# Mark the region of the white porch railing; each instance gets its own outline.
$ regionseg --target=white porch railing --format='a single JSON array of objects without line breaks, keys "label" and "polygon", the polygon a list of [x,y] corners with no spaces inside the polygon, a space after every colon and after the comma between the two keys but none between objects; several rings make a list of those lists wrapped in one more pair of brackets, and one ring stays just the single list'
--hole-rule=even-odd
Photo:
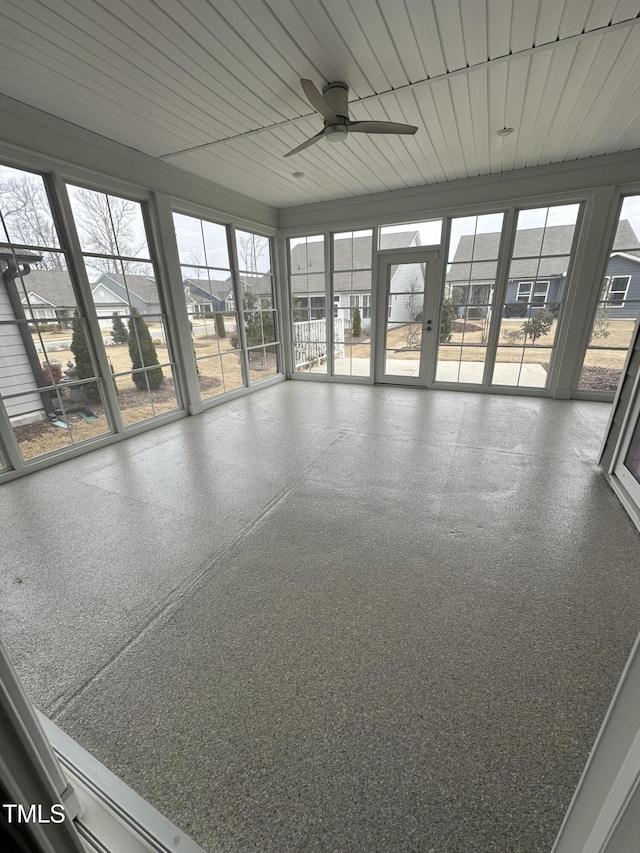
[{"label": "white porch railing", "polygon": [[[326,318],[313,320],[294,322],[293,327],[294,352],[295,356],[295,369],[310,368],[326,360],[328,352],[327,329]],[[343,318],[334,318],[333,322],[334,342],[334,355],[342,356],[344,352],[344,339],[345,323]]]}]

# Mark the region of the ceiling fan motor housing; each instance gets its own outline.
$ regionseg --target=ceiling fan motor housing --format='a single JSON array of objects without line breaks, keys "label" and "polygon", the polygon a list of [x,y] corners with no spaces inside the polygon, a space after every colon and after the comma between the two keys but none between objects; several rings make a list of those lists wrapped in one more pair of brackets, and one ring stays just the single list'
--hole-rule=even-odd
[{"label": "ceiling fan motor housing", "polygon": [[349,118],[348,95],[349,87],[343,82],[332,82],[323,88],[322,93],[324,97],[331,107],[337,117]]}]

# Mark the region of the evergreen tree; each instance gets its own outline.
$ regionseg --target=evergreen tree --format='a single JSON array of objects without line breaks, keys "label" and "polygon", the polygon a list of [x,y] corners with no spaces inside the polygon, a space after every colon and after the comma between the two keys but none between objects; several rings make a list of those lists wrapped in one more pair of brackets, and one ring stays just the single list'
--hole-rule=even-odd
[{"label": "evergreen tree", "polygon": [[[272,343],[275,339],[275,331],[273,310],[259,310],[258,299],[249,288],[245,291],[243,298],[245,332],[247,348],[249,348]],[[233,348],[239,348],[239,339],[237,334],[231,336],[230,340]]]},{"label": "evergreen tree", "polygon": [[453,324],[457,316],[456,306],[450,303],[444,303],[442,309],[442,314],[440,332],[440,343],[446,343],[451,341],[453,332]]},{"label": "evergreen tree", "polygon": [[224,320],[224,315],[220,313],[215,313],[215,327],[217,335],[221,338],[225,338],[227,334]]},{"label": "evergreen tree", "polygon": [[159,364],[156,349],[147,325],[144,319],[136,308],[132,307],[129,324],[128,345],[133,370],[135,371],[143,367],[150,368],[144,372],[132,372],[132,378],[138,390],[147,390],[147,380],[149,387],[152,390],[158,389],[164,381],[164,377],[161,367],[153,367]]},{"label": "evergreen tree", "polygon": [[[76,308],[72,322],[72,339],[70,347],[75,359],[76,374],[78,379],[86,379],[94,377],[95,375],[90,353],[86,340],[83,322]],[[97,403],[101,403],[101,399],[97,383],[87,383],[81,387],[85,397],[88,402]]]},{"label": "evergreen tree", "polygon": [[360,337],[362,333],[361,316],[359,308],[356,308],[353,314],[352,323],[352,333],[353,337]]},{"label": "evergreen tree", "polygon": [[124,344],[128,343],[128,332],[122,320],[117,312],[113,312],[112,337],[115,344]]}]

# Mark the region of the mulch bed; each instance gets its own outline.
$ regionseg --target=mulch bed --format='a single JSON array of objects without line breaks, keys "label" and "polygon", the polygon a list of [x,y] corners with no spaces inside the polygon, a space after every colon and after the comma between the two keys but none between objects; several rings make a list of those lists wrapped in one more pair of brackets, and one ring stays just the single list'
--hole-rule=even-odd
[{"label": "mulch bed", "polygon": [[452,326],[452,332],[456,333],[469,332],[482,331],[482,327],[470,322],[453,321]]},{"label": "mulch bed", "polygon": [[579,386],[579,390],[608,391],[616,391],[621,373],[620,369],[616,368],[594,367],[584,366],[582,370]]},{"label": "mulch bed", "polygon": [[[34,440],[51,433],[52,426],[46,421],[40,421],[33,423],[14,427],[14,431],[19,442]],[[148,400],[147,392],[134,389],[118,390],[118,400],[122,410],[146,404]],[[172,379],[166,378],[161,387],[153,392],[153,401],[156,405],[170,402],[175,399],[174,383]],[[220,380],[214,377],[199,376],[200,391],[208,391],[221,385]],[[98,416],[104,415],[104,408],[98,404],[88,403],[84,405]],[[79,414],[68,412],[64,418],[71,424],[83,422]],[[70,409],[83,404],[72,404],[65,400],[65,406],[68,405]]]}]

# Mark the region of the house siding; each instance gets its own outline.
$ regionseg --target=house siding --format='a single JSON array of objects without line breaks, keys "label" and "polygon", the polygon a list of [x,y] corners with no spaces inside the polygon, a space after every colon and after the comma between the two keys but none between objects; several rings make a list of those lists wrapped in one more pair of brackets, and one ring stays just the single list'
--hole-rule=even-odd
[{"label": "house siding", "polygon": [[623,256],[613,254],[607,265],[606,276],[631,276],[624,304],[620,306],[611,304],[609,308],[610,319],[636,319],[640,308],[640,259],[635,261]]},{"label": "house siding", "polygon": [[523,317],[538,313],[544,310],[554,311],[554,307],[562,302],[566,280],[566,276],[546,277],[540,276],[537,281],[549,281],[549,286],[545,305],[533,303],[518,302],[517,297],[519,284],[536,280],[531,278],[526,278],[509,281],[507,288],[503,316],[508,317]]},{"label": "house siding", "polygon": [[[24,344],[17,325],[9,297],[3,285],[0,289],[0,318],[2,322],[0,338],[0,396],[5,397],[12,394],[30,392],[37,387]],[[26,396],[4,401],[7,413],[11,418],[42,410],[42,401],[40,395],[28,393]]]},{"label": "house siding", "polygon": [[[415,304],[414,313],[417,308],[422,314],[424,283],[424,270],[422,264],[417,263],[413,264],[403,264],[396,267],[393,273],[389,288],[390,310],[387,322],[394,323],[405,323],[417,319],[412,314],[410,303],[413,298]],[[411,290],[412,286],[416,289],[415,297]]]}]

